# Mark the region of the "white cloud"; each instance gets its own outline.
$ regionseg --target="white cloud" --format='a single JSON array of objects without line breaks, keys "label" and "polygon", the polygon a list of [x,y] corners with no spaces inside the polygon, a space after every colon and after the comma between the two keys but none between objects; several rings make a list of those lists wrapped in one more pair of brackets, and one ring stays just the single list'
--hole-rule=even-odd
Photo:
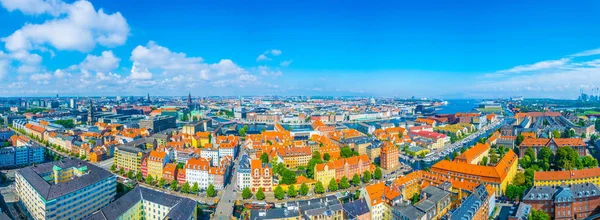
[{"label": "white cloud", "polygon": [[9,61],[4,59],[0,58],[0,80],[3,80],[6,76],[8,73],[9,65]]},{"label": "white cloud", "polygon": [[65,72],[59,69],[57,69],[56,71],[55,69],[54,76],[59,79],[66,77],[68,74]]},{"label": "white cloud", "polygon": [[[38,49],[48,44],[59,50],[68,50],[87,51],[92,49],[98,44],[105,46],[116,46],[124,44],[129,34],[129,27],[124,17],[118,12],[111,14],[107,14],[100,8],[97,12],[91,3],[84,0],[65,5],[57,3],[61,9],[56,9],[57,13],[67,15],[48,20],[41,24],[27,24],[9,36],[1,39],[5,42],[5,47],[11,51]],[[19,6],[12,9],[22,10],[27,13],[47,12],[49,13],[53,10],[41,9],[33,9]],[[62,11],[63,5],[66,9]]]},{"label": "white cloud", "polygon": [[257,62],[262,61],[267,61],[272,60],[271,58],[266,55],[269,55],[278,56],[282,54],[282,51],[277,49],[270,49],[272,50],[268,50],[258,56],[256,59]]},{"label": "white cloud", "polygon": [[279,70],[271,70],[269,67],[265,66],[259,66],[257,69],[259,74],[263,76],[267,76],[278,77],[284,74]]},{"label": "white cloud", "polygon": [[281,55],[282,53],[282,51],[277,49],[272,49],[270,52],[272,55],[277,56]]},{"label": "white cloud", "polygon": [[152,79],[152,74],[147,68],[143,67],[142,68],[138,62],[134,62],[132,67],[131,69],[131,73],[129,77],[130,79],[135,80],[145,80]]},{"label": "white cloud", "polygon": [[293,61],[294,60],[286,60],[281,62],[280,61],[280,66],[284,67],[288,67]]},{"label": "white cloud", "polygon": [[516,73],[534,71],[542,70],[552,68],[560,67],[566,64],[571,60],[567,58],[561,58],[563,59],[555,60],[551,60],[543,61],[532,64],[525,65],[521,65],[514,67],[510,69],[500,71],[500,72],[505,73]]},{"label": "white cloud", "polygon": [[118,67],[120,59],[115,56],[112,51],[103,51],[101,55],[102,56],[97,56],[88,54],[84,60],[80,65],[80,68],[91,70],[99,72],[107,72],[114,69]]},{"label": "white cloud", "polygon": [[199,57],[189,57],[184,53],[178,53],[170,51],[168,48],[159,45],[152,41],[149,41],[146,46],[137,46],[132,52],[130,59],[133,61],[138,62],[150,68],[159,68],[163,69],[167,71],[191,71],[202,67],[203,58]]},{"label": "white cloud", "polygon": [[57,16],[66,10],[67,4],[61,1],[57,0],[0,0],[0,4],[10,12],[18,10],[28,15],[39,15],[48,13],[54,16]]},{"label": "white cloud", "polygon": [[51,79],[52,78],[52,74],[48,73],[45,73],[41,74],[32,74],[30,77],[31,80],[36,81],[46,81]]},{"label": "white cloud", "polygon": [[260,54],[257,58],[256,61],[263,61],[270,60],[272,59],[268,57],[264,54]]},{"label": "white cloud", "polygon": [[232,61],[228,59],[221,59],[219,63],[211,64],[210,67],[216,74],[218,76],[233,75],[237,75],[246,74],[247,72],[242,68],[237,65]]},{"label": "white cloud", "polygon": [[600,48],[596,48],[598,49],[594,49],[585,51],[570,55],[572,57],[578,57],[591,56],[600,54]]}]

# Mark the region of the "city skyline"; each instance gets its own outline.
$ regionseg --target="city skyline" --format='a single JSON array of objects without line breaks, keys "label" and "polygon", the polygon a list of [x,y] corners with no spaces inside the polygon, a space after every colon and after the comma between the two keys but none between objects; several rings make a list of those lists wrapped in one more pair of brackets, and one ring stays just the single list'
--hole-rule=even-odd
[{"label": "city skyline", "polygon": [[0,96],[143,96],[149,93],[153,96],[185,96],[190,92],[195,96],[297,95],[360,96],[454,98],[506,98],[512,96],[576,99],[581,89],[588,93],[600,85],[600,44],[595,37],[599,31],[591,28],[600,24],[594,17],[600,3],[592,1],[540,3],[534,1],[472,4],[467,2],[450,4],[442,2],[418,3],[384,2],[365,4],[358,2],[287,2],[265,1],[250,5],[235,1],[220,3],[184,1],[169,5],[154,1],[129,1],[125,3],[108,1],[86,1],[0,0],[0,18],[3,22],[0,32],[0,84],[4,89]]}]

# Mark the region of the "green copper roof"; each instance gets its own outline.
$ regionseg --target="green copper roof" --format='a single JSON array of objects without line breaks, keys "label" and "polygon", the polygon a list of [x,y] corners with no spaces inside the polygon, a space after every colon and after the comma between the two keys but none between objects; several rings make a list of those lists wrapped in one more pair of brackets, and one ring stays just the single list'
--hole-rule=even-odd
[{"label": "green copper roof", "polygon": [[55,171],[59,171],[63,169],[59,167],[55,165],[54,164],[53,169]]}]

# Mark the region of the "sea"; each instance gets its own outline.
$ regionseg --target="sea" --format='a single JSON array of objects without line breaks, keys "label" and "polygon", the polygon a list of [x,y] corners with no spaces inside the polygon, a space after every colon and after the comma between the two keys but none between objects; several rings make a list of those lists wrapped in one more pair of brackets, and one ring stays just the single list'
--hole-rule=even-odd
[{"label": "sea", "polygon": [[477,105],[481,102],[480,101],[473,99],[456,99],[452,100],[445,100],[448,101],[448,105],[444,106],[440,106],[436,112],[438,114],[453,114],[459,112],[471,112],[476,111],[473,109],[479,106]]}]

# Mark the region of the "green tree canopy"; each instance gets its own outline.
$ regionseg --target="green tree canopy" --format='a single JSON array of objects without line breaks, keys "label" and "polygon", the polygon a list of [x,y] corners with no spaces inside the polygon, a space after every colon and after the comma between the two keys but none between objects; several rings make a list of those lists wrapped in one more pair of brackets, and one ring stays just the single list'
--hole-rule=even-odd
[{"label": "green tree canopy", "polygon": [[321,181],[317,181],[317,183],[315,183],[314,190],[315,193],[320,194],[324,193],[325,191],[323,184]]},{"label": "green tree canopy", "polygon": [[289,198],[290,197],[292,198],[296,197],[298,192],[296,191],[298,190],[296,190],[294,185],[290,185],[288,188],[287,194]]},{"label": "green tree canopy", "polygon": [[365,183],[369,183],[371,179],[371,173],[369,171],[365,171],[363,174],[363,180]]},{"label": "green tree canopy", "polygon": [[352,183],[354,186],[358,186],[359,185],[361,180],[360,179],[359,175],[355,174],[354,175],[352,179]]},{"label": "green tree canopy", "polygon": [[302,184],[300,188],[299,193],[299,194],[303,196],[306,196],[308,194],[309,190],[309,188],[307,184],[303,183]]},{"label": "green tree canopy", "polygon": [[195,194],[197,195],[199,191],[199,186],[197,182],[195,182],[192,187],[192,191],[194,195]]},{"label": "green tree canopy", "polygon": [[347,178],[345,177],[347,176],[343,176],[340,181],[339,186],[340,189],[346,189],[350,187],[350,184]]},{"label": "green tree canopy", "polygon": [[378,167],[377,167],[374,172],[373,174],[373,178],[378,180],[382,178],[382,170]]},{"label": "green tree canopy", "polygon": [[242,195],[243,199],[248,199],[252,197],[252,193],[250,189],[247,187],[245,187],[242,192]]},{"label": "green tree canopy", "polygon": [[158,182],[158,187],[162,189],[165,185],[166,183],[166,181],[162,178],[160,178]]},{"label": "green tree canopy", "polygon": [[182,187],[181,190],[181,192],[185,193],[189,193],[191,189],[191,187],[189,183],[187,182],[185,182]]},{"label": "green tree canopy", "polygon": [[328,188],[329,191],[334,191],[338,190],[338,184],[335,179],[336,178],[332,178],[329,183]]},{"label": "green tree canopy", "polygon": [[323,156],[323,158],[325,161],[329,161],[331,157],[330,157],[329,153],[325,153]]},{"label": "green tree canopy", "polygon": [[267,153],[265,152],[263,152],[260,157],[260,158],[263,164],[264,163],[268,163],[269,161],[269,157]]},{"label": "green tree canopy", "polygon": [[257,191],[255,196],[257,200],[264,200],[265,198],[265,196],[264,191],[262,187],[259,187]]},{"label": "green tree canopy", "polygon": [[216,191],[213,184],[212,183],[210,184],[209,185],[206,192],[207,194],[207,196],[212,197],[216,196]]},{"label": "green tree canopy", "polygon": [[282,187],[280,186],[278,186],[274,189],[273,194],[274,192],[274,197],[278,199],[278,200],[282,200],[285,196],[285,193]]},{"label": "green tree canopy", "polygon": [[341,150],[341,152],[340,153],[342,158],[348,158],[353,156],[353,152],[349,146],[344,146]]},{"label": "green tree canopy", "polygon": [[170,184],[170,186],[171,190],[176,191],[178,188],[178,184],[176,180],[172,180]]}]

